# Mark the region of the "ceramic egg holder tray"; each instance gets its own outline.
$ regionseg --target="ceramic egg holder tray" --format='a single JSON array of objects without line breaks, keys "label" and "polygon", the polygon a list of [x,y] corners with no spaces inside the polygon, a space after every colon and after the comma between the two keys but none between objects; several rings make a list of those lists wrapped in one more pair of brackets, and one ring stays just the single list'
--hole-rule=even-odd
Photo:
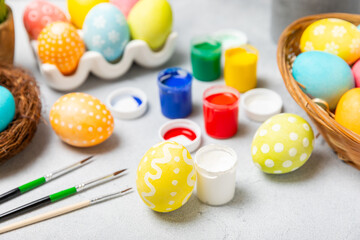
[{"label": "ceramic egg holder tray", "polygon": [[[130,68],[133,62],[135,62],[141,66],[147,68],[152,68],[160,66],[169,60],[175,49],[175,44],[177,36],[177,32],[172,32],[168,37],[162,49],[155,52],[151,50],[146,42],[142,40],[131,40],[126,46],[123,54],[120,60],[115,63],[108,62],[99,52],[93,51],[86,51],[80,59],[76,72],[71,75],[63,75],[55,65],[46,63],[44,65],[39,59],[37,51],[37,40],[32,40],[31,44],[41,72],[45,77],[46,83],[52,88],[62,91],[74,90],[85,82],[90,72],[102,79],[107,80],[111,80],[123,76]],[[82,30],[78,30],[81,37],[82,35]]]}]

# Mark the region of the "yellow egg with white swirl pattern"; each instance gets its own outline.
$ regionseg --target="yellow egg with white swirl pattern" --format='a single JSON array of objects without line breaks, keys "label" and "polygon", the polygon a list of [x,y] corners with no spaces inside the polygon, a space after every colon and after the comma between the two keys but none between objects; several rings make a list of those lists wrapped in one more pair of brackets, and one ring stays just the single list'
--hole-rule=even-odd
[{"label": "yellow egg with white swirl pattern", "polygon": [[189,152],[185,147],[175,142],[166,141],[157,144],[150,148],[145,154],[141,160],[138,167],[136,183],[138,192],[141,198],[148,207],[155,211],[162,212],[168,212],[176,210],[185,204],[192,194],[196,179],[196,174],[193,161]]},{"label": "yellow egg with white swirl pattern", "polygon": [[360,32],[355,25],[347,21],[341,19],[333,18],[328,18],[319,20],[311,24],[306,28],[301,37],[300,44],[300,48],[302,52],[315,50],[328,52],[336,55],[340,57],[345,60],[348,64],[352,64],[354,62],[360,57]]}]

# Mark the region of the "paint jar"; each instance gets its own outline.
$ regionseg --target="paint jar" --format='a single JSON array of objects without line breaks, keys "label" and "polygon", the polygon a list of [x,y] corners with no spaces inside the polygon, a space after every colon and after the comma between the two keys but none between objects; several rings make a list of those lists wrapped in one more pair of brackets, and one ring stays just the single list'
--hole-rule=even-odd
[{"label": "paint jar", "polygon": [[194,77],[199,80],[204,81],[211,81],[215,80],[219,78],[221,74],[221,43],[217,41],[213,38],[206,36],[199,36],[201,37],[196,37],[192,39],[191,44],[191,57],[192,69]]},{"label": "paint jar", "polygon": [[166,69],[160,72],[158,76],[158,83],[160,99],[161,107],[162,114],[166,117],[173,119],[178,118],[182,118],[186,117],[191,113],[192,109],[192,100],[191,91],[192,75],[185,70],[184,69],[175,67]]},{"label": "paint jar", "polygon": [[200,126],[196,123],[190,120],[186,119],[174,119],[176,120],[171,120],[162,125],[159,130],[159,136],[162,141],[174,141],[182,145],[190,152],[197,150],[200,145],[201,141],[201,130]]},{"label": "paint jar", "polygon": [[250,45],[243,45],[242,47],[234,48],[226,50],[225,55],[224,80],[225,79],[226,86],[230,86],[236,89],[241,93],[245,92],[256,87],[257,81],[256,74],[257,68],[258,52],[256,48]]},{"label": "paint jar", "polygon": [[204,91],[203,98],[203,111],[206,131],[209,136],[220,139],[229,138],[236,134],[238,127],[238,110],[240,94],[236,89],[223,85],[219,85],[208,88]]},{"label": "paint jar", "polygon": [[210,205],[222,205],[227,203],[233,199],[235,191],[236,181],[236,177],[237,157],[235,151],[231,148],[226,146],[214,144],[210,144],[199,149],[195,156],[195,167],[197,172],[196,193],[200,201]]}]

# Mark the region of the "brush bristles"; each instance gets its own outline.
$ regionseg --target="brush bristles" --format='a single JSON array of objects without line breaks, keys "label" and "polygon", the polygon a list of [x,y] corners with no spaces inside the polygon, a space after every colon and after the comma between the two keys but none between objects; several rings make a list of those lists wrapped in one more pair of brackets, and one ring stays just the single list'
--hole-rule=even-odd
[{"label": "brush bristles", "polygon": [[80,162],[82,164],[93,158],[95,156],[90,156],[86,158]]},{"label": "brush bristles", "polygon": [[125,169],[118,171],[113,174],[115,176],[127,170],[128,169]]}]

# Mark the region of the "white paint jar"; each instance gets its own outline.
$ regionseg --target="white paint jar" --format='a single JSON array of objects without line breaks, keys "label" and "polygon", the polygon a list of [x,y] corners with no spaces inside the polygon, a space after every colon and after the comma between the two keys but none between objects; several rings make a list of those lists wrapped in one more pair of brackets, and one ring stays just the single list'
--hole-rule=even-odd
[{"label": "white paint jar", "polygon": [[197,173],[196,192],[200,201],[210,205],[222,205],[232,200],[235,192],[236,178],[237,157],[235,151],[231,148],[226,146],[215,144],[210,144],[199,149],[195,156],[195,166]]}]

